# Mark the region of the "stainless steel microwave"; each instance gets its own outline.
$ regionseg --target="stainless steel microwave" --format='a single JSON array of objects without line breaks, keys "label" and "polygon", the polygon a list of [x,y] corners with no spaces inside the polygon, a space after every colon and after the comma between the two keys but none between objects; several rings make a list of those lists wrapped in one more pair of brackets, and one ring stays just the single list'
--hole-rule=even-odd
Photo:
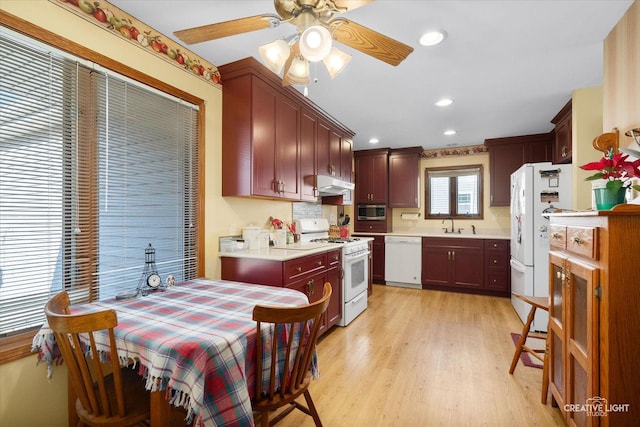
[{"label": "stainless steel microwave", "polygon": [[357,206],[357,220],[382,221],[386,221],[386,211],[387,207],[384,205],[377,205],[361,204]]}]

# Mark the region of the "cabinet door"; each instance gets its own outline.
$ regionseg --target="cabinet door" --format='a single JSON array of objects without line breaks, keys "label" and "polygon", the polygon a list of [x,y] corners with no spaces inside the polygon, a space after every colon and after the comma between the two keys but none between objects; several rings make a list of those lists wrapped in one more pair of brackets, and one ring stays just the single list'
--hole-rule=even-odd
[{"label": "cabinet door", "polygon": [[511,174],[522,165],[524,161],[522,144],[505,144],[495,146],[490,148],[490,206],[510,206],[510,201],[511,189],[510,178]]},{"label": "cabinet door", "polygon": [[342,161],[341,157],[342,139],[342,135],[334,129],[332,129],[330,134],[329,151],[329,166],[332,176],[340,177],[342,176],[341,165]]},{"label": "cabinet door", "polygon": [[550,264],[549,271],[549,291],[550,299],[548,333],[550,334],[549,367],[550,389],[554,399],[560,408],[564,407],[565,403],[565,373],[563,369],[566,351],[565,344],[565,306],[564,302],[565,298],[565,257],[550,251],[549,260]]},{"label": "cabinet door", "polygon": [[452,281],[451,254],[450,248],[423,244],[422,249],[422,284],[440,286],[449,286]]},{"label": "cabinet door", "polygon": [[[323,293],[324,284],[327,280],[327,273],[325,271],[314,275],[291,283],[286,285],[286,288],[298,290],[303,293],[308,297],[309,303],[317,302],[322,297]],[[327,321],[326,323],[327,316],[325,316],[325,321],[320,329],[320,333],[326,332],[327,328]]]},{"label": "cabinet door", "polygon": [[453,273],[452,285],[457,287],[472,288],[478,289],[483,287],[484,279],[484,267],[483,250],[475,248],[456,248],[450,250],[449,261],[452,265]]},{"label": "cabinet door", "polygon": [[330,158],[329,151],[330,153],[330,146],[331,128],[325,121],[319,120],[317,124],[317,173],[321,175],[331,175]]},{"label": "cabinet door", "polygon": [[389,157],[389,207],[406,208],[412,208],[419,207],[419,154],[394,154],[393,151]]},{"label": "cabinet door", "polygon": [[342,139],[342,143],[340,155],[341,159],[341,179],[348,182],[352,182],[353,155],[352,152],[352,141],[346,137]]},{"label": "cabinet door", "polygon": [[388,201],[388,150],[376,150],[376,153],[354,154],[355,164],[356,183],[355,190],[356,194],[355,198],[357,203],[364,204],[382,204],[387,205]]},{"label": "cabinet door", "polygon": [[384,237],[380,236],[375,236],[372,245],[373,249],[373,253],[372,260],[373,281],[377,283],[385,283],[385,246]]},{"label": "cabinet door", "polygon": [[332,295],[326,314],[327,329],[328,329],[337,324],[342,318],[343,313],[342,296],[342,267],[335,267],[327,270],[327,280],[332,286]]},{"label": "cabinet door", "polygon": [[300,117],[300,163],[301,185],[301,200],[306,201],[316,201],[318,196],[315,178],[316,172],[317,127],[317,119],[315,115],[308,111],[302,109]]},{"label": "cabinet door", "polygon": [[552,154],[553,142],[549,136],[549,140],[544,141],[534,142],[526,144],[525,152],[525,156],[524,163],[530,163],[547,162],[552,160]]},{"label": "cabinet door", "polygon": [[[599,375],[598,362],[598,340],[599,336],[597,327],[598,311],[598,300],[595,296],[598,270],[592,266],[584,264],[570,258],[566,262],[565,276],[566,280],[566,305],[565,320],[566,324],[565,333],[567,357],[565,364],[567,368],[565,374],[565,381],[568,386],[566,392],[566,403],[584,405],[588,404],[593,397],[599,396],[599,390],[597,379]],[[569,411],[566,415],[570,425],[583,426],[598,425],[598,417],[589,416],[586,411]]]},{"label": "cabinet door", "polygon": [[277,193],[282,197],[287,199],[300,200],[300,185],[299,130],[299,107],[295,102],[281,96],[276,98],[276,132],[275,136],[276,148],[276,181],[279,181],[279,187],[276,186]]},{"label": "cabinet door", "polygon": [[572,159],[572,121],[570,115],[567,120],[559,123],[558,124],[555,129],[555,136],[554,159],[554,163],[571,163]]},{"label": "cabinet door", "polygon": [[253,84],[252,102],[253,108],[253,155],[252,194],[259,196],[273,197],[277,195],[276,186],[276,151],[275,147],[276,141],[276,100],[277,94],[266,84],[255,78]]}]

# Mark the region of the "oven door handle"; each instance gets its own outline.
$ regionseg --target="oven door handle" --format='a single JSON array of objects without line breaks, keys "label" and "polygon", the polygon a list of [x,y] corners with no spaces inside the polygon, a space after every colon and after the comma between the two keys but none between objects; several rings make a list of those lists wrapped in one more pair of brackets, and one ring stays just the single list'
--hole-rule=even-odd
[{"label": "oven door handle", "polygon": [[345,263],[348,263],[356,261],[363,258],[368,257],[368,256],[370,252],[368,251],[366,251],[362,253],[354,256],[346,256],[345,259]]}]

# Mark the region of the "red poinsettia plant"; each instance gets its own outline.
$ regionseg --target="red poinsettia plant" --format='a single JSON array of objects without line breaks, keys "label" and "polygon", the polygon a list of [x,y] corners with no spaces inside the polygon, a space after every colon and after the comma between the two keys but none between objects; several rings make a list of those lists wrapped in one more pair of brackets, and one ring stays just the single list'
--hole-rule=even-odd
[{"label": "red poinsettia plant", "polygon": [[579,167],[584,170],[595,170],[599,171],[585,180],[589,181],[602,179],[607,181],[606,188],[610,191],[616,193],[623,187],[629,188],[630,187],[640,192],[640,185],[631,185],[631,178],[640,178],[640,159],[633,161],[627,160],[629,155],[621,153],[614,154],[612,149],[599,162],[591,162]]}]

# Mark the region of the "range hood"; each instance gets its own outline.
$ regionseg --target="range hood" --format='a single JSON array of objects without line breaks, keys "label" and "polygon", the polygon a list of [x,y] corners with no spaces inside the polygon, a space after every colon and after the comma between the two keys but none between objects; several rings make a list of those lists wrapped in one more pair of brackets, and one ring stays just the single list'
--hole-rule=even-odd
[{"label": "range hood", "polygon": [[355,186],[353,183],[341,180],[331,176],[321,175],[316,175],[316,185],[320,196],[331,195],[342,195],[347,193],[355,188]]}]

